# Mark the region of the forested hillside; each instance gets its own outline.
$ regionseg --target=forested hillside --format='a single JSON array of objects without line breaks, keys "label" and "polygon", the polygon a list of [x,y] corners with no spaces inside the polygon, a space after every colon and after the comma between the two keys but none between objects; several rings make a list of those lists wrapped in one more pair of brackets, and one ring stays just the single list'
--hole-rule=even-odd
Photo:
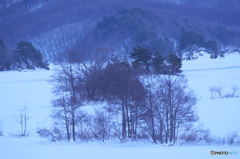
[{"label": "forested hillside", "polygon": [[96,46],[107,46],[114,50],[114,53],[129,54],[133,46],[141,45],[152,49],[164,53],[162,44],[170,46],[170,50],[177,50],[180,36],[186,31],[191,31],[203,37],[205,41],[214,41],[219,51],[224,50],[228,45],[237,46],[233,48],[238,50],[240,38],[240,19],[239,0],[231,1],[228,4],[226,0],[215,1],[203,0],[205,1],[173,0],[165,0],[161,1],[151,0],[134,0],[130,1],[124,0],[68,0],[70,1],[62,0],[4,0],[0,2],[0,38],[14,49],[17,43],[24,41],[31,42],[36,48],[46,55],[46,58],[51,61],[56,54],[67,49],[72,49],[89,51]]}]

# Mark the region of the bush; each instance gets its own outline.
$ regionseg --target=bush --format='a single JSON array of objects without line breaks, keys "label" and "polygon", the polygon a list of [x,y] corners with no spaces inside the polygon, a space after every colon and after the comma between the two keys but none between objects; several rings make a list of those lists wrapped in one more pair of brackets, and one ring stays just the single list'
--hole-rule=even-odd
[{"label": "bush", "polygon": [[179,139],[181,144],[211,144],[214,140],[215,139],[211,136],[211,132],[210,129],[200,129],[194,128],[185,132],[181,135],[180,135]]},{"label": "bush", "polygon": [[46,138],[50,140],[51,141],[59,141],[66,140],[67,138],[66,134],[61,130],[55,127],[53,129],[39,128],[37,128],[37,132],[39,137]]}]

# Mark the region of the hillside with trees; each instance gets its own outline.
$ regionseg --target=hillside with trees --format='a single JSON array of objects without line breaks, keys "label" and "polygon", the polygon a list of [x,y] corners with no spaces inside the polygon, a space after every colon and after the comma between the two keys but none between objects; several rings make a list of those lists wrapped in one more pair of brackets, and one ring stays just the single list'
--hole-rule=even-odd
[{"label": "hillside with trees", "polygon": [[[13,1],[5,0],[0,3],[1,8],[0,13],[0,37],[13,48],[21,41],[27,41],[32,43],[37,50],[40,50],[49,61],[54,61],[55,55],[67,49],[71,49],[89,51],[96,46],[104,46],[111,47],[114,53],[123,54],[129,54],[133,46],[140,45],[162,53],[160,54],[168,54],[177,48],[180,36],[187,32],[193,32],[204,38],[205,42],[214,41],[214,50],[227,51],[223,50],[228,46],[232,46],[233,50],[238,50],[239,46],[240,36],[239,30],[240,22],[239,16],[240,12],[239,7],[239,1],[236,0],[226,4],[226,0],[216,1],[211,1],[211,6],[209,0],[199,1],[177,1],[173,0],[165,1],[145,0],[135,1],[117,0],[113,1],[105,0],[93,0],[89,1],[81,0],[72,0],[68,1],[64,0],[52,1],[39,0],[29,1],[25,0]],[[202,46],[210,47],[207,44]]]}]

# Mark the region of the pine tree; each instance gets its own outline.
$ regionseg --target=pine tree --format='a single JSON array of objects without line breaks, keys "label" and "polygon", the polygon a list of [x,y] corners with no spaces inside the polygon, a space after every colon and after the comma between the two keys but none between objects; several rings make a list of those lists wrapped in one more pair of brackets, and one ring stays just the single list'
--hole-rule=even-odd
[{"label": "pine tree", "polygon": [[162,70],[164,66],[163,64],[164,60],[163,56],[159,53],[161,52],[157,52],[156,51],[155,56],[152,61],[154,62],[152,62],[153,64],[153,68],[155,72],[155,73],[160,74],[158,73],[162,73]]},{"label": "pine tree", "polygon": [[29,42],[19,42],[15,50],[15,57],[19,67],[23,69],[25,68],[30,69],[35,69],[35,67],[39,67],[41,68],[48,69],[48,64],[45,62],[44,64],[42,54],[41,55],[40,51],[36,50],[34,46]]},{"label": "pine tree", "polygon": [[132,64],[134,68],[138,68],[142,67],[147,70],[149,71],[152,64],[151,59],[152,61],[152,54],[150,50],[142,47],[141,46],[137,46],[137,48],[133,47],[133,52],[131,52],[130,57],[131,58],[135,59],[134,60],[132,63]]},{"label": "pine tree", "polygon": [[177,56],[177,55],[172,52],[172,53],[168,55],[167,60],[168,65],[167,70],[168,68],[168,73],[173,74],[181,73],[182,71],[181,72],[182,63],[182,59]]}]

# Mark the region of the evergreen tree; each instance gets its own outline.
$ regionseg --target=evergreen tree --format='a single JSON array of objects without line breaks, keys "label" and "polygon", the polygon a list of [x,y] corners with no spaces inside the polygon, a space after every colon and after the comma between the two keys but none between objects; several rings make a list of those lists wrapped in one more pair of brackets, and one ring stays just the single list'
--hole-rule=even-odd
[{"label": "evergreen tree", "polygon": [[41,67],[39,68],[49,69],[48,66],[49,65],[45,62],[44,64],[42,54],[41,55],[40,51],[36,50],[34,46],[29,42],[19,42],[15,50],[15,57],[19,67],[23,69],[25,68],[30,69],[35,69],[35,67]]},{"label": "evergreen tree", "polygon": [[159,53],[161,52],[157,52],[153,55],[151,51],[151,50],[139,46],[138,45],[136,49],[134,46],[133,51],[130,55],[130,58],[133,58],[134,60],[132,63],[133,68],[138,68],[136,69],[142,68],[146,70],[147,70],[147,72],[159,74],[175,74],[183,72],[181,71],[182,61],[175,53],[171,52],[168,56],[164,57]]},{"label": "evergreen tree", "polygon": [[5,44],[1,38],[0,40],[0,71],[3,71],[4,70],[4,66],[6,55],[6,51],[5,53],[6,49],[6,48]]},{"label": "evergreen tree", "polygon": [[164,62],[163,64],[164,60],[164,57],[159,53],[161,52],[157,52],[156,51],[155,56],[152,61],[154,71],[156,71],[154,72],[158,74],[163,72],[162,71],[162,70],[164,66]]},{"label": "evergreen tree", "polygon": [[181,71],[182,63],[182,59],[177,56],[177,55],[172,52],[172,53],[168,55],[167,59],[168,67],[167,65],[167,70],[166,70],[168,74],[175,74],[183,72]]},{"label": "evergreen tree", "polygon": [[141,46],[137,46],[137,48],[133,47],[133,52],[130,53],[130,58],[132,58],[135,60],[132,63],[132,64],[134,68],[138,68],[142,67],[147,70],[149,71],[150,69],[151,64],[152,66],[152,54],[150,50],[142,47]]}]

